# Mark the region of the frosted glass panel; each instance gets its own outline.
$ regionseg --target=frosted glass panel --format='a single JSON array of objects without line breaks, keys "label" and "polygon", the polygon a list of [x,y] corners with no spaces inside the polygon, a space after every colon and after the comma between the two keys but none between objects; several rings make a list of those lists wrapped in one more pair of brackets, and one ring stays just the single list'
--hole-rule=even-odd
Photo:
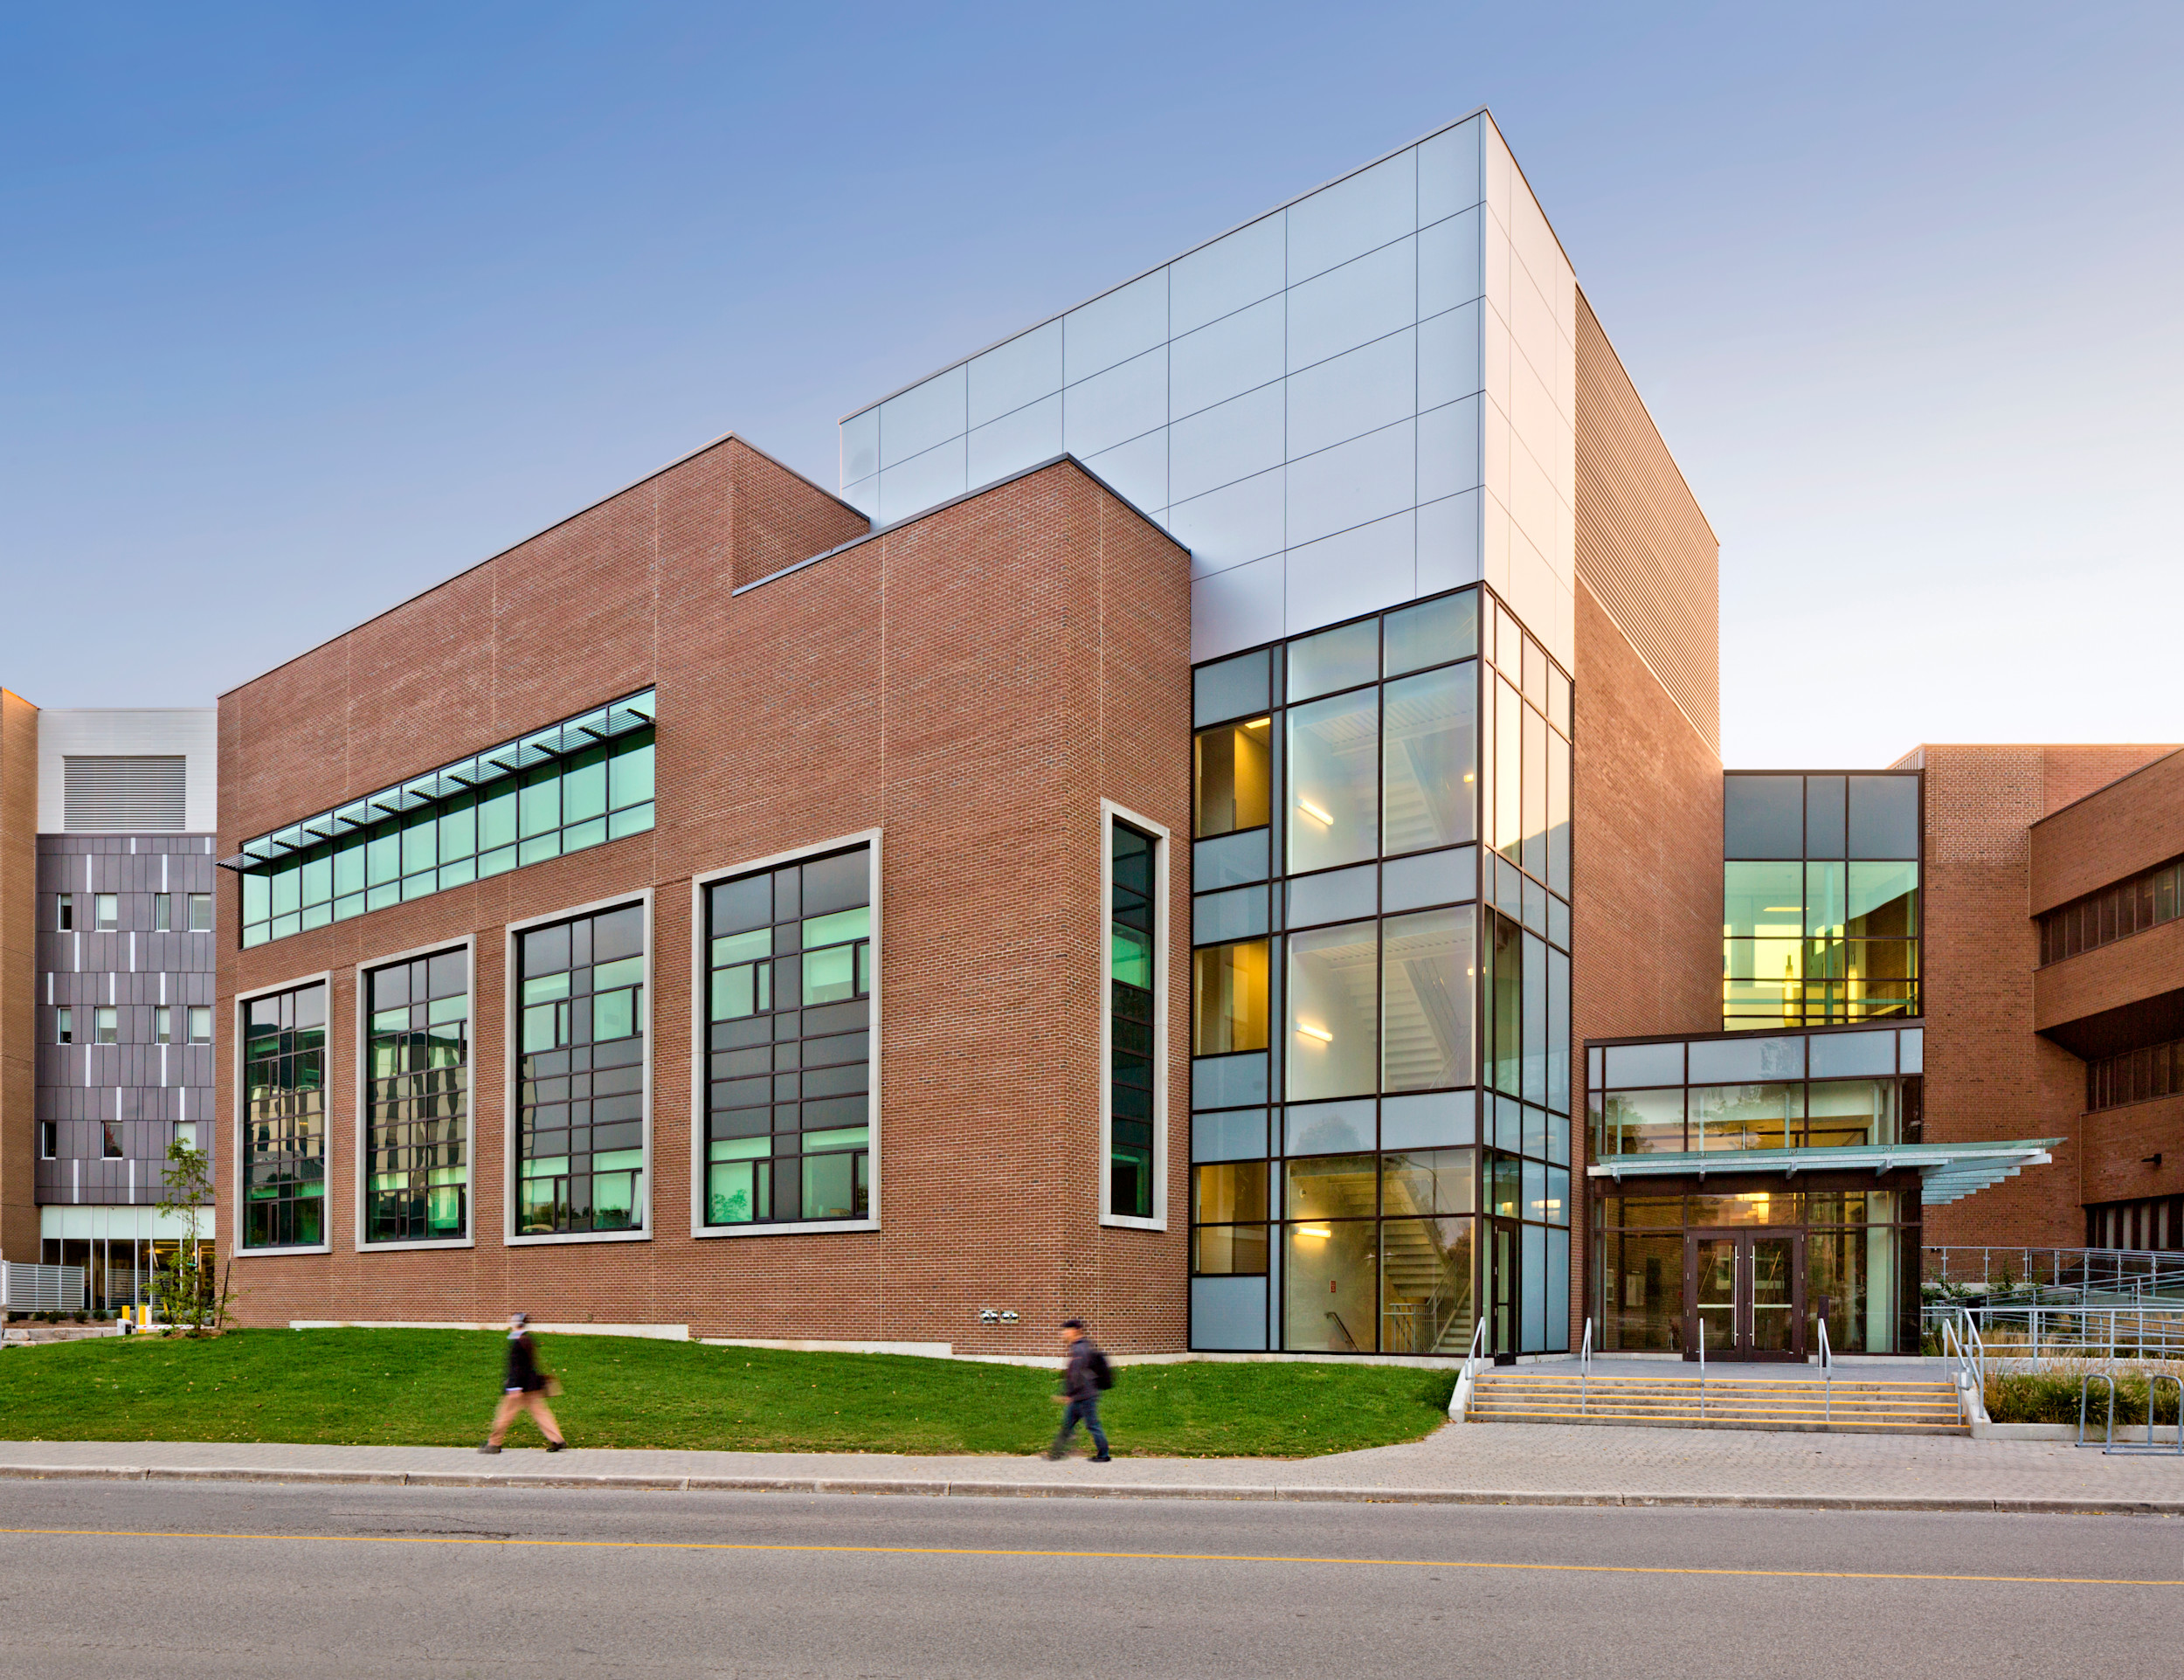
[{"label": "frosted glass panel", "polygon": [[1178,501],[1281,464],[1284,457],[1285,409],[1283,387],[1274,384],[1171,425],[1171,494]]},{"label": "frosted glass panel", "polygon": [[1410,417],[1415,411],[1415,352],[1413,332],[1406,329],[1292,376],[1288,384],[1288,450],[1293,460]]},{"label": "frosted glass panel", "polygon": [[1413,424],[1406,421],[1289,465],[1288,541],[1295,545],[1414,506],[1414,441]]},{"label": "frosted glass panel", "polygon": [[972,360],[969,366],[969,425],[978,426],[1059,391],[1062,383],[1061,348],[1062,325],[1056,320],[1020,335]]},{"label": "frosted glass panel", "polygon": [[1288,211],[1289,278],[1291,286],[1411,232],[1416,225],[1416,155],[1410,149],[1292,204]]},{"label": "frosted glass panel", "polygon": [[1167,300],[1168,271],[1165,268],[1105,294],[1062,318],[1065,381],[1071,384],[1119,363],[1164,342],[1168,335]]},{"label": "frosted glass panel", "polygon": [[880,408],[880,446],[882,467],[895,466],[950,438],[959,437],[965,431],[965,369],[960,365],[938,375],[886,402]]},{"label": "frosted glass panel", "polygon": [[1284,546],[1284,474],[1275,468],[1170,508],[1165,522],[1177,540],[1192,551],[1194,573],[1210,572],[1275,552]]},{"label": "frosted glass panel", "polygon": [[878,470],[878,411],[874,408],[845,421],[840,429],[840,483],[848,484],[870,476]]},{"label": "frosted glass panel", "polygon": [[964,442],[960,437],[902,464],[885,470],[879,475],[881,521],[890,523],[966,490]]},{"label": "frosted glass panel", "polygon": [[998,420],[973,430],[968,439],[968,482],[971,487],[985,485],[1062,453],[1061,398],[1058,393],[1016,411]]},{"label": "frosted glass panel", "polygon": [[1418,237],[1419,312],[1423,318],[1481,296],[1480,211],[1474,209],[1422,230]]},{"label": "frosted glass panel", "polygon": [[1415,255],[1412,241],[1406,239],[1289,290],[1288,331],[1289,367],[1296,370],[1413,323],[1415,317]]},{"label": "frosted glass panel", "polygon": [[1284,282],[1284,215],[1278,211],[1235,232],[1170,265],[1171,329],[1179,335],[1281,291]]},{"label": "frosted glass panel", "polygon": [[1163,346],[1069,387],[1063,393],[1064,440],[1069,452],[1084,459],[1166,423],[1167,353]]},{"label": "frosted glass panel", "polygon": [[1283,299],[1276,295],[1174,341],[1171,348],[1171,411],[1178,417],[1192,413],[1281,377],[1285,370],[1285,313]]},{"label": "frosted glass panel", "polygon": [[1479,138],[1480,121],[1475,118],[1423,142],[1417,149],[1419,220],[1423,226],[1480,201]]}]

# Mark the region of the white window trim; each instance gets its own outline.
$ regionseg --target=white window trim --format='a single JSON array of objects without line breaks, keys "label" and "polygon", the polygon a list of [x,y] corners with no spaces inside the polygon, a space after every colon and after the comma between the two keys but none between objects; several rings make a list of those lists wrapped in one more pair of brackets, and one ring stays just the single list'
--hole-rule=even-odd
[{"label": "white window trim", "polygon": [[[476,936],[471,934],[357,962],[354,969],[356,1034],[355,1123],[355,1250],[359,1255],[412,1250],[475,1248],[478,1206],[476,1169],[476,1120],[478,1019]],[[460,1238],[371,1242],[366,1239],[368,1158],[367,1137],[370,1025],[367,977],[372,971],[459,949],[464,951],[468,965],[470,1080],[467,1096],[464,1137],[467,1234]]]},{"label": "white window trim", "polygon": [[[506,923],[502,938],[504,979],[503,1035],[504,1039],[503,1246],[514,1248],[653,1241],[654,1215],[653,1193],[656,1161],[653,1130],[653,1067],[656,1029],[653,892],[649,887]],[[526,930],[634,903],[641,905],[644,927],[645,1006],[640,1106],[646,1165],[643,1175],[642,1218],[639,1229],[621,1231],[516,1234],[520,1118],[520,935]]]},{"label": "white window trim", "polygon": [[335,1158],[339,1130],[334,1109],[335,1015],[331,970],[323,970],[236,992],[232,1001],[231,1054],[233,1123],[232,1127],[230,1159],[234,1183],[233,1234],[229,1251],[232,1258],[243,1259],[333,1253],[331,1206],[321,1220],[328,1240],[321,1244],[251,1248],[245,1244],[247,1158],[242,1144],[245,1126],[244,1096],[246,1035],[244,1029],[249,1003],[258,999],[318,984],[326,987],[325,1054],[329,1066],[322,1089],[326,1094],[324,1182],[328,1202],[335,1180]]},{"label": "white window trim", "polygon": [[[698,873],[692,879],[692,922],[691,1042],[692,1046],[691,1216],[693,1238],[747,1238],[875,1232],[881,1228],[882,945],[884,916],[881,898],[882,828],[874,827],[780,853]],[[868,1215],[863,1220],[783,1222],[718,1227],[704,1224],[708,1103],[708,943],[704,936],[704,892],[710,884],[861,844],[868,847],[869,889],[872,911],[868,1126]]]},{"label": "white window trim", "polygon": [[[1173,848],[1171,831],[1164,825],[1102,797],[1100,803],[1099,989],[1099,1133],[1097,1166],[1101,1226],[1163,1232],[1168,1229],[1169,1129],[1169,950],[1175,934],[1171,925],[1170,860]],[[1156,840],[1154,965],[1153,1214],[1151,1219],[1113,1213],[1109,1165],[1112,1142],[1111,1033],[1112,937],[1110,926],[1113,886],[1112,828],[1118,820],[1140,830]]]}]

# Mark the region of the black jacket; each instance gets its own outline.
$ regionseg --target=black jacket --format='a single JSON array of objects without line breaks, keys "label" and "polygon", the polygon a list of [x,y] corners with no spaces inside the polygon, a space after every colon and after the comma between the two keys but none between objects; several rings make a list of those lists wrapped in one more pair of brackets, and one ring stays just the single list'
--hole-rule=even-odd
[{"label": "black jacket", "polygon": [[538,1366],[535,1345],[527,1331],[512,1332],[508,1338],[505,1388],[529,1393],[542,1391],[545,1386],[545,1379]]},{"label": "black jacket", "polygon": [[1097,1399],[1098,1386],[1095,1379],[1094,1360],[1097,1351],[1089,1336],[1081,1336],[1069,1346],[1062,1382],[1063,1392],[1069,1400],[1081,1401]]}]

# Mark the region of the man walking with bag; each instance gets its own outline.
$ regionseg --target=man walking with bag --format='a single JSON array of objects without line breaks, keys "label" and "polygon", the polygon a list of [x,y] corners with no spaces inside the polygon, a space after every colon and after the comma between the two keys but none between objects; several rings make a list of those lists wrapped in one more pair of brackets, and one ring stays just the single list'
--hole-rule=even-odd
[{"label": "man walking with bag", "polygon": [[552,1377],[538,1366],[536,1345],[528,1331],[528,1314],[519,1311],[511,1315],[503,1394],[487,1439],[479,1450],[490,1455],[501,1452],[502,1438],[520,1411],[529,1410],[546,1440],[548,1452],[559,1452],[566,1445],[546,1400],[549,1393],[559,1391]]},{"label": "man walking with bag", "polygon": [[1061,1426],[1045,1456],[1053,1461],[1067,1456],[1069,1441],[1079,1421],[1082,1421],[1095,1448],[1091,1462],[1110,1462],[1109,1444],[1097,1415],[1098,1393],[1113,1386],[1113,1375],[1108,1359],[1088,1336],[1081,1319],[1065,1320],[1061,1332],[1066,1363],[1057,1401],[1066,1403]]}]

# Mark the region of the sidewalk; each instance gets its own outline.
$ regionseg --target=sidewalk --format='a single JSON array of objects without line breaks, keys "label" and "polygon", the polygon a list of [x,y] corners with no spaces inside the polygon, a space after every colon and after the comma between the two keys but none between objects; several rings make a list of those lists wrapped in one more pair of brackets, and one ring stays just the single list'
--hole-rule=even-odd
[{"label": "sidewalk", "polygon": [[1448,1425],[1422,1441],[1304,1460],[1126,1458],[1107,1465],[1033,1458],[578,1449],[551,1456],[530,1448],[487,1458],[469,1448],[176,1443],[0,1442],[0,1479],[66,1477],[165,1481],[234,1480],[428,1486],[573,1487],[989,1497],[1109,1497],[1495,1504],[1629,1504],[2112,1512],[2184,1515],[2184,1457],[2111,1457],[2063,1443],[1910,1436],[1874,1437],[1517,1424]]}]

